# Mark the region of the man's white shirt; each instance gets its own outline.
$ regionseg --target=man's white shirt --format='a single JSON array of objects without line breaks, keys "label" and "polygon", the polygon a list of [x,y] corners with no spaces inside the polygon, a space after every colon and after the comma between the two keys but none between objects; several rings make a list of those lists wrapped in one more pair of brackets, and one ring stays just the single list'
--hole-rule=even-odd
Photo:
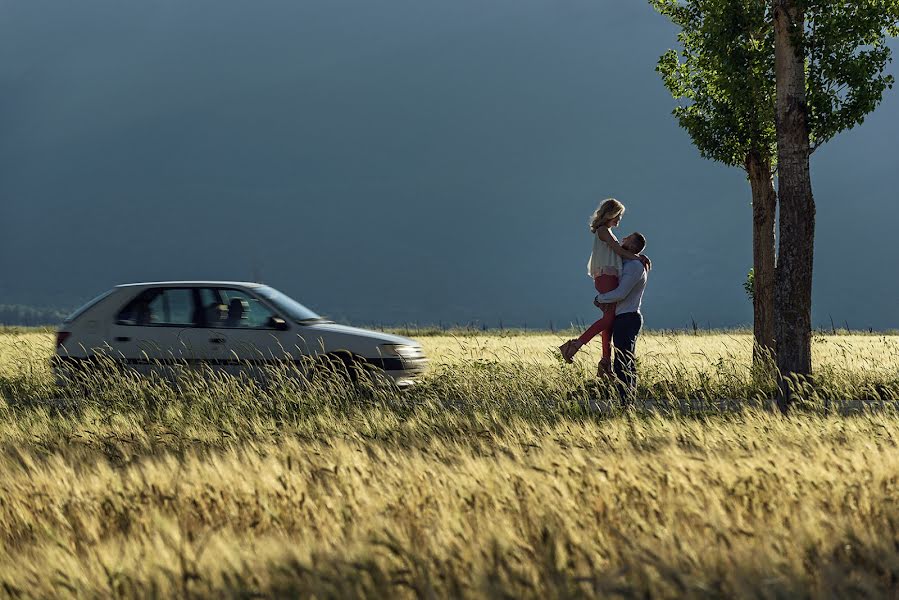
[{"label": "man's white shirt", "polygon": [[622,268],[622,274],[620,278],[618,287],[610,292],[597,295],[596,299],[601,303],[616,303],[616,315],[632,312],[640,312],[643,294],[647,283],[647,274],[640,260],[624,260]]}]

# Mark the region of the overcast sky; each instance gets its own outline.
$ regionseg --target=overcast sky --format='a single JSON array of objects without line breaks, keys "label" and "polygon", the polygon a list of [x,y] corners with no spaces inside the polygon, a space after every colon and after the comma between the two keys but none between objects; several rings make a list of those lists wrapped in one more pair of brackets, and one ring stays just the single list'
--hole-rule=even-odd
[{"label": "overcast sky", "polygon": [[[703,160],[670,114],[674,102],[653,70],[659,55],[675,43],[675,30],[643,1],[607,0],[0,0],[0,302],[70,307],[118,283],[162,279],[261,279],[324,314],[360,323],[485,321],[543,327],[596,317],[586,265],[592,242],[586,220],[601,199],[614,195],[628,206],[619,235],[638,229],[646,235],[654,265],[643,310],[650,328],[684,327],[692,318],[706,326],[749,324],[752,310],[741,286],[751,262],[750,195],[743,172]],[[842,135],[812,156],[813,186],[818,207],[814,301],[814,322],[878,328],[899,328],[899,268],[897,262],[899,98],[894,91],[862,127]]]}]

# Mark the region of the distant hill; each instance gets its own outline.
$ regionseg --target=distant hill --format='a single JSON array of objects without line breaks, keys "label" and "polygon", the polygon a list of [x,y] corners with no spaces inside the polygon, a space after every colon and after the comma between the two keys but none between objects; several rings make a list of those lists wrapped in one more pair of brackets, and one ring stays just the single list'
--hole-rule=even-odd
[{"label": "distant hill", "polygon": [[38,326],[41,325],[53,325],[61,323],[68,314],[68,312],[53,308],[47,308],[35,307],[24,305],[8,305],[0,304],[0,325]]}]

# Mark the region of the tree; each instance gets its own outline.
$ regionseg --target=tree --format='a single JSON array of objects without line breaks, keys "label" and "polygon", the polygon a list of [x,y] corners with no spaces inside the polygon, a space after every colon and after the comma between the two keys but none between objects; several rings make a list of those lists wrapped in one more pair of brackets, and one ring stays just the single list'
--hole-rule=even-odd
[{"label": "tree", "polygon": [[[811,295],[815,209],[808,162],[814,150],[840,132],[862,123],[866,115],[876,108],[894,79],[884,71],[892,56],[885,37],[898,34],[899,0],[649,0],[654,7],[680,27],[681,53],[671,50],[660,58],[658,69],[672,95],[685,102],[673,111],[703,156],[731,165],[744,164],[753,193],[754,294],[756,339],[763,346],[771,347],[771,322],[782,383],[782,408],[787,408],[789,380],[811,374]],[[775,270],[774,265],[774,209],[779,207],[780,223]],[[778,171],[778,190],[775,195],[771,176],[773,167]],[[773,294],[773,311],[766,312]]]},{"label": "tree", "polygon": [[0,325],[14,325],[29,326],[52,325],[61,323],[66,316],[66,313],[50,308],[38,308],[22,305],[0,305]]},{"label": "tree", "polygon": [[862,123],[866,115],[878,105],[886,89],[892,87],[893,79],[884,69],[892,57],[886,42],[887,35],[896,35],[899,18],[899,0],[772,0],[775,36],[776,117],[780,219],[778,259],[775,289],[775,334],[777,341],[777,365],[781,374],[780,408],[785,411],[791,399],[790,381],[811,375],[811,312],[815,219],[816,209],[812,192],[809,159],[814,150],[840,132]]},{"label": "tree", "polygon": [[815,205],[812,193],[810,173],[811,138],[806,88],[805,54],[807,50],[803,41],[805,13],[797,0],[774,0],[775,58],[777,143],[779,164],[778,191],[780,199],[780,264],[776,279],[775,296],[777,307],[775,318],[775,334],[778,340],[777,365],[782,371],[779,405],[783,412],[788,408],[791,377],[811,375],[811,298],[815,219]]},{"label": "tree", "polygon": [[657,68],[665,85],[676,99],[685,101],[672,111],[704,158],[740,167],[745,171],[750,184],[752,201],[753,265],[754,361],[758,362],[774,349],[775,233],[776,196],[772,172],[776,156],[774,67],[773,60],[774,31],[770,24],[770,11],[767,4],[758,0],[697,0],[686,2],[674,0],[651,0],[652,6],[679,27],[680,52],[671,49],[660,58]]}]

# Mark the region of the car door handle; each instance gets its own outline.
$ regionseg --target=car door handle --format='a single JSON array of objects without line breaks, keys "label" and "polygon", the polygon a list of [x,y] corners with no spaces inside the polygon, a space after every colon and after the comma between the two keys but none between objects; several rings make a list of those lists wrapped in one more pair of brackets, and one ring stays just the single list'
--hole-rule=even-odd
[{"label": "car door handle", "polygon": [[126,342],[131,341],[131,338],[130,337],[120,336],[118,337],[116,337],[115,340],[117,342]]},{"label": "car door handle", "polygon": [[209,342],[215,344],[223,344],[225,341],[225,339],[220,337],[214,337],[216,338],[211,338],[210,337]]}]

